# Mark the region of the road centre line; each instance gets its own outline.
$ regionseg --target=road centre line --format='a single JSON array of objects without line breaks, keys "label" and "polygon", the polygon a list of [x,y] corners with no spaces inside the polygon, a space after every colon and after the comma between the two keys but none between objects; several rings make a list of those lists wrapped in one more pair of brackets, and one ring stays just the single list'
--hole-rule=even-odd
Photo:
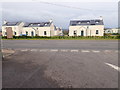
[{"label": "road centre line", "polygon": [[99,53],[101,51],[93,50],[92,51],[92,52],[97,53]]},{"label": "road centre line", "polygon": [[68,50],[66,49],[62,49],[59,51],[64,52],[68,52]]},{"label": "road centre line", "polygon": [[40,52],[45,52],[49,50],[46,49],[41,49]]},{"label": "road centre line", "polygon": [[52,49],[49,51],[53,52],[57,52],[59,50],[57,49]]},{"label": "road centre line", "polygon": [[24,51],[28,51],[28,49],[24,49],[20,51],[26,52]]},{"label": "road centre line", "polygon": [[81,50],[81,52],[91,52],[88,50]]},{"label": "road centre line", "polygon": [[111,52],[111,50],[104,50],[104,52]]},{"label": "road centre line", "polygon": [[79,50],[71,50],[71,52],[79,52]]},{"label": "road centre line", "polygon": [[31,49],[31,51],[37,51],[37,49]]}]

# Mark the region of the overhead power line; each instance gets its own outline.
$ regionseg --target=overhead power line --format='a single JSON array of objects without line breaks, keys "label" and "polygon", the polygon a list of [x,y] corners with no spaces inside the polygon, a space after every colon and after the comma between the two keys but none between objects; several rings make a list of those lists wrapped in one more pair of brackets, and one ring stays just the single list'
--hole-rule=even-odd
[{"label": "overhead power line", "polygon": [[97,10],[85,8],[83,8],[71,6],[59,4],[49,2],[39,1],[40,3],[53,5],[63,7],[69,8],[82,10],[91,11],[100,11],[109,12],[113,12],[113,10]]}]

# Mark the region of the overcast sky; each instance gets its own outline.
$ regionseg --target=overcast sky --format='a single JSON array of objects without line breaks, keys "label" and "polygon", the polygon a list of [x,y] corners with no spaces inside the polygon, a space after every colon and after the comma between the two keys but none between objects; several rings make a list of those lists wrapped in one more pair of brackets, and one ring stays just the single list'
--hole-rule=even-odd
[{"label": "overcast sky", "polygon": [[16,21],[33,22],[50,21],[48,20],[52,19],[55,25],[59,27],[68,28],[70,20],[75,19],[90,19],[99,18],[99,16],[103,16],[104,21],[105,25],[105,27],[110,28],[117,28],[118,26],[118,3],[116,2],[55,2],[57,3],[53,2],[48,3],[40,2],[8,2],[4,2],[3,4],[2,2],[2,7],[0,9],[2,8],[2,20],[6,20],[11,22]]}]

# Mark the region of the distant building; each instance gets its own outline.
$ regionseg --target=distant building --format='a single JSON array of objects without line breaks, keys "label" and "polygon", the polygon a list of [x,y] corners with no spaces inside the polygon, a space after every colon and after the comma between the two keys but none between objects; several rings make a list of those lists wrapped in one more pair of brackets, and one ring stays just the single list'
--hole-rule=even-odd
[{"label": "distant building", "polygon": [[62,28],[59,28],[57,26],[54,34],[56,36],[62,36],[63,34]]},{"label": "distant building", "polygon": [[110,34],[116,33],[120,33],[120,29],[107,29],[106,28],[105,33],[112,33]]},{"label": "distant building", "polygon": [[2,27],[2,32],[3,36],[13,35],[14,36],[23,36],[21,35],[30,36],[57,36],[61,34],[62,33],[62,29],[55,28],[57,27],[54,25],[52,20],[48,21],[50,22],[45,22],[31,23],[16,22],[4,22],[3,26]]},{"label": "distant building", "polygon": [[69,30],[69,36],[104,36],[104,25],[102,17],[100,19],[90,20],[72,20],[70,21]]}]

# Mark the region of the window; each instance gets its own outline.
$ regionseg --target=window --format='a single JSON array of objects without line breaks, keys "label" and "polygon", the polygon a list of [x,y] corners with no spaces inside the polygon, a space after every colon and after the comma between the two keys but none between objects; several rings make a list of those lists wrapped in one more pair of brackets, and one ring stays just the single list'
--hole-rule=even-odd
[{"label": "window", "polygon": [[95,22],[98,23],[100,22]]},{"label": "window", "polygon": [[7,35],[7,32],[5,32],[5,35]]},{"label": "window", "polygon": [[89,24],[91,22],[86,22]]},{"label": "window", "polygon": [[44,35],[47,35],[46,31],[44,31]]},{"label": "window", "polygon": [[81,22],[78,22],[78,24],[81,24]]},{"label": "window", "polygon": [[26,35],[27,37],[28,33],[26,30]]},{"label": "window", "polygon": [[18,33],[14,32],[14,36],[15,35]]},{"label": "window", "polygon": [[96,34],[99,34],[99,32],[100,31],[96,30]]},{"label": "window", "polygon": [[44,25],[47,26],[47,23]]},{"label": "window", "polygon": [[74,36],[77,36],[77,32],[76,29],[73,33]]},{"label": "window", "polygon": [[76,31],[74,31],[74,34],[76,34]]}]

